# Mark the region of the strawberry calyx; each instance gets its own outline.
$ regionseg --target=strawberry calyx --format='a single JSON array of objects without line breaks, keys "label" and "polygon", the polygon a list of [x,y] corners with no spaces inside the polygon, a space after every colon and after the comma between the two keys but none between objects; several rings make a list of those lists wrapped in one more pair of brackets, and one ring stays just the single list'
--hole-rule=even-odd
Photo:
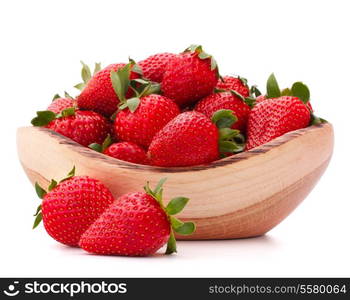
[{"label": "strawberry calyx", "polygon": [[[120,101],[119,107],[116,113],[113,114],[111,118],[114,119],[117,112],[124,109],[128,108],[132,112],[136,111],[140,103],[140,98],[152,94],[160,94],[160,84],[149,81],[141,78],[137,79],[130,80],[130,75],[131,71],[135,71],[135,67],[136,65],[136,72],[139,68],[141,73],[142,73],[141,69],[137,65],[134,60],[129,58],[129,63],[116,71],[111,71],[111,79],[113,88]],[[126,98],[126,94],[130,87],[135,93],[135,96],[128,99]]]},{"label": "strawberry calyx", "polygon": [[200,45],[193,44],[191,45],[182,52],[184,53],[188,52],[193,53],[197,53],[199,58],[203,60],[208,59],[210,59],[210,64],[211,70],[216,70],[216,72],[219,79],[220,77],[218,65],[214,57],[204,51],[202,46]]},{"label": "strawberry calyx", "polygon": [[234,114],[232,110],[222,109],[215,112],[212,117],[212,121],[217,127],[219,131],[219,151],[222,157],[226,157],[228,153],[238,153],[243,151],[245,147],[245,137],[241,134],[239,130],[230,128],[238,119]]},{"label": "strawberry calyx", "polygon": [[324,123],[328,123],[328,121],[322,118],[318,117],[313,113],[311,113],[310,122],[309,126],[314,125],[319,125]]},{"label": "strawberry calyx", "polygon": [[70,107],[63,110],[59,113],[57,114],[51,111],[45,110],[47,111],[38,111],[35,113],[38,115],[31,120],[31,124],[34,126],[38,126],[40,127],[48,125],[53,120],[61,118],[75,115],[76,107]]},{"label": "strawberry calyx", "polygon": [[52,101],[53,102],[57,99],[61,98],[65,98],[74,99],[68,92],[64,91],[64,97],[60,96],[58,93],[53,96]]},{"label": "strawberry calyx", "polygon": [[113,141],[110,134],[109,133],[105,139],[102,144],[95,143],[91,143],[88,147],[91,149],[96,151],[102,153],[113,143]]},{"label": "strawberry calyx", "polygon": [[[52,179],[48,187],[48,192],[52,191],[58,184],[75,176],[75,167],[74,165],[72,169],[67,175],[67,176],[58,182],[56,180]],[[34,216],[35,218],[32,229],[34,229],[41,223],[42,219],[42,204],[40,204],[37,208],[35,213]],[[40,186],[38,182],[35,183],[35,188],[38,198],[42,200],[47,193],[47,191]]]},{"label": "strawberry calyx", "polygon": [[88,81],[92,78],[92,74],[94,75],[101,70],[101,63],[95,63],[95,65],[93,73],[91,71],[89,66],[82,61],[81,60],[82,68],[81,73],[82,81],[84,81],[73,86],[79,90],[83,90],[86,85],[87,85]]},{"label": "strawberry calyx", "polygon": [[167,248],[165,254],[171,254],[177,252],[176,241],[174,232],[175,232],[181,235],[188,235],[192,234],[195,230],[195,224],[192,222],[183,222],[175,217],[174,216],[183,210],[190,198],[182,197],[176,197],[170,200],[166,207],[163,203],[163,185],[168,178],[161,178],[154,190],[151,189],[148,181],[144,188],[144,189],[147,194],[151,196],[155,199],[166,214],[168,218],[170,226],[170,235],[167,244]]}]

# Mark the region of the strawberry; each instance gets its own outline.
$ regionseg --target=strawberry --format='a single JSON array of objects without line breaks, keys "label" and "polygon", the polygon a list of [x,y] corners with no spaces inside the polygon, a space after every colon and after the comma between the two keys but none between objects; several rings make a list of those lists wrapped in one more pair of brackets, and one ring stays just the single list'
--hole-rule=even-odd
[{"label": "strawberry", "polygon": [[[116,64],[112,64],[99,71],[99,67],[95,68],[94,75],[91,77],[90,69],[83,63],[82,77],[85,83],[76,85],[77,88],[82,90],[81,94],[77,98],[78,108],[86,110],[92,110],[101,114],[107,117],[111,116],[118,108],[119,99],[113,88],[111,80],[111,72],[123,69],[133,69],[134,71],[129,72],[130,79],[140,78],[140,74],[132,60],[129,64],[120,63]],[[127,90],[130,97],[133,93],[131,89]]]},{"label": "strawberry", "polygon": [[192,45],[183,52],[169,62],[166,68],[161,84],[163,95],[173,100],[180,106],[184,107],[212,93],[218,81],[218,68],[215,59],[210,55],[204,52],[201,46],[196,45]]},{"label": "strawberry", "polygon": [[116,200],[93,224],[82,236],[79,243],[81,248],[91,253],[106,255],[135,256],[145,256],[152,255],[166,243],[168,242],[166,254],[170,254],[176,252],[176,243],[174,235],[174,231],[178,233],[187,235],[193,233],[195,229],[194,223],[190,222],[183,223],[173,216],[184,208],[189,199],[184,197],[178,197],[171,200],[166,207],[163,205],[162,194],[163,189],[162,185],[165,180],[163,179],[158,184],[153,192],[147,183],[145,188],[145,192],[136,192],[123,195]]},{"label": "strawberry", "polygon": [[47,192],[36,183],[35,187],[39,198],[43,199],[36,212],[36,217],[33,228],[37,227],[42,219],[47,233],[54,239],[63,244],[71,246],[77,246],[81,236],[97,218],[114,200],[110,191],[100,182],[87,176],[74,176],[75,168],[73,168],[66,178],[62,180],[58,183],[54,180],[52,180]]},{"label": "strawberry", "polygon": [[224,90],[228,91],[233,90],[237,92],[243,96],[244,97],[248,97],[250,93],[249,88],[247,84],[247,80],[245,78],[239,77],[228,76],[224,76],[222,79],[220,78],[217,83],[216,88],[220,90]]},{"label": "strawberry", "polygon": [[[159,85],[154,85],[149,82],[142,80],[136,80],[130,81],[128,71],[124,72],[116,72],[112,73],[112,84],[121,102],[119,109],[115,116],[114,129],[115,135],[118,140],[135,143],[141,146],[148,147],[154,135],[161,129],[180,112],[178,106],[171,100],[165,97],[154,93],[159,92]],[[132,85],[137,97],[126,99],[125,91]]]},{"label": "strawberry", "polygon": [[47,107],[47,110],[51,111],[57,114],[58,114],[62,111],[68,108],[76,106],[76,102],[66,91],[65,93],[65,97],[62,97],[57,94],[54,97],[51,104]]},{"label": "strawberry", "polygon": [[124,141],[133,142],[148,148],[154,135],[170,121],[180,113],[179,109],[173,101],[161,95],[152,94],[140,98],[140,103],[137,109],[133,111],[128,108],[118,112],[115,119],[114,128],[117,138]]},{"label": "strawberry", "polygon": [[232,126],[233,129],[237,129],[243,132],[245,132],[246,127],[248,119],[250,113],[250,109],[249,105],[245,102],[245,98],[236,93],[228,92],[221,92],[212,94],[201,100],[195,105],[195,110],[204,114],[209,118],[211,118],[215,112],[221,109],[228,109],[233,111],[238,120]]},{"label": "strawberry", "polygon": [[[203,164],[219,159],[220,153],[235,152],[243,151],[241,147],[229,140],[237,137],[242,138],[238,131],[230,129],[235,119],[231,110],[220,110],[213,115],[211,120],[201,113],[194,111],[183,112],[176,117],[154,136],[148,151],[148,156],[152,165],[168,167],[183,166],[189,166]],[[215,124],[221,129],[219,130],[215,125]]]},{"label": "strawberry", "polygon": [[166,68],[169,61],[176,57],[176,54],[170,53],[160,53],[151,56],[144,60],[139,62],[138,64],[142,71],[143,75],[143,77],[152,81],[160,83],[161,82]]},{"label": "strawberry", "polygon": [[84,146],[87,146],[92,143],[102,143],[110,131],[111,127],[107,119],[95,112],[91,111],[81,111],[77,110],[73,107],[64,110],[60,113],[58,115],[51,111],[38,111],[37,116],[32,121],[33,126],[43,126],[63,135]]},{"label": "strawberry", "polygon": [[255,105],[250,114],[247,131],[247,139],[246,150],[249,150],[258,146],[266,143],[290,131],[291,131],[306,127],[309,125],[311,119],[310,112],[306,105],[299,98],[291,96],[282,96],[277,98],[267,99]]},{"label": "strawberry", "polygon": [[103,153],[114,158],[134,163],[139,164],[145,164],[147,161],[146,151],[143,148],[136,144],[131,142],[117,142],[119,143],[114,143],[109,146],[108,148],[103,151]]},{"label": "strawberry", "polygon": [[118,159],[138,164],[146,164],[147,160],[146,152],[143,148],[136,144],[131,142],[121,142],[113,143],[110,135],[108,135],[102,145],[95,143],[89,145],[89,148],[107,155],[112,157]]}]

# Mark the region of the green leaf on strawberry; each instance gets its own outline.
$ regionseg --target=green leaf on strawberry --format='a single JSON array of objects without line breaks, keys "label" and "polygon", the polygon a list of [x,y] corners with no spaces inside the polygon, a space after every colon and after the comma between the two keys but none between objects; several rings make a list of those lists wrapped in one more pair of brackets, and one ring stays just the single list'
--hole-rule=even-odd
[{"label": "green leaf on strawberry", "polygon": [[176,241],[174,231],[178,233],[183,235],[187,235],[192,234],[195,230],[195,224],[192,222],[183,222],[173,216],[182,211],[186,204],[188,203],[189,199],[185,197],[176,197],[171,200],[165,208],[162,200],[163,190],[163,185],[167,178],[162,178],[158,183],[154,190],[151,189],[148,181],[144,188],[145,192],[151,196],[156,200],[167,215],[170,223],[170,234],[167,245],[166,254],[171,254],[177,251],[176,246]]},{"label": "green leaf on strawberry", "polygon": [[128,63],[123,67],[119,69],[116,71],[111,71],[110,75],[113,88],[118,97],[120,101],[125,102],[126,98],[125,97],[129,87],[130,81],[130,79],[129,79],[132,66],[132,63]]},{"label": "green leaf on strawberry", "polygon": [[293,95],[291,90],[288,88],[286,88],[281,91],[281,96],[292,96]]},{"label": "green leaf on strawberry", "polygon": [[57,185],[57,181],[56,181],[53,179],[52,179],[49,186],[48,187],[48,191],[52,191]]},{"label": "green leaf on strawberry", "polygon": [[237,121],[237,117],[233,114],[232,110],[222,109],[215,112],[212,117],[212,122],[219,128],[223,128],[230,127]]},{"label": "green leaf on strawberry", "polygon": [[59,181],[61,184],[64,180],[65,181],[75,176],[75,166],[73,166],[73,167],[67,175],[67,176]]},{"label": "green leaf on strawberry", "polygon": [[183,197],[176,197],[171,200],[166,207],[166,212],[170,215],[174,215],[182,211],[185,206],[189,200],[189,198]]},{"label": "green leaf on strawberry", "polygon": [[[79,90],[83,90],[92,77],[91,71],[89,66],[82,61],[81,62],[82,66],[81,75],[83,82],[76,84],[74,87]],[[100,71],[101,69],[101,63],[95,63],[94,72],[93,70],[93,75]]]},{"label": "green leaf on strawberry", "polygon": [[101,63],[95,63],[95,66],[93,74],[95,74],[101,70]]},{"label": "green leaf on strawberry", "polygon": [[37,194],[40,199],[44,199],[43,198],[46,194],[47,193],[38,183],[37,181],[35,184],[35,189]]},{"label": "green leaf on strawberry", "polygon": [[281,92],[277,81],[275,75],[272,73],[269,77],[267,81],[267,87],[266,85],[267,94],[267,98],[276,98],[281,96]]},{"label": "green leaf on strawberry", "polygon": [[102,153],[111,145],[113,141],[110,134],[109,133],[105,139],[102,144],[94,143],[90,144],[88,147],[93,150],[98,152]]},{"label": "green leaf on strawberry", "polygon": [[292,86],[291,91],[293,96],[297,97],[301,100],[306,104],[309,101],[310,97],[310,92],[307,86],[301,82],[295,82]]},{"label": "green leaf on strawberry", "polygon": [[57,113],[56,118],[59,118],[71,116],[75,114],[76,108],[74,107],[70,107],[68,108],[67,108],[63,110],[58,114]]},{"label": "green leaf on strawberry", "polygon": [[40,211],[36,216],[32,229],[34,229],[39,225],[42,220],[42,214]]},{"label": "green leaf on strawberry", "polygon": [[241,134],[239,130],[231,129],[231,126],[237,121],[237,117],[234,114],[232,110],[222,109],[215,112],[212,117],[212,122],[218,127],[219,131],[219,139],[218,144],[220,153],[225,157],[227,153],[238,153],[243,151],[245,146],[245,137]]},{"label": "green leaf on strawberry", "polygon": [[55,94],[52,99],[52,102],[57,99],[62,97],[58,94]]},{"label": "green leaf on strawberry", "polygon": [[188,235],[192,234],[195,230],[195,224],[192,222],[186,222],[182,224],[184,225],[174,228],[175,232],[182,235]]},{"label": "green leaf on strawberry", "polygon": [[55,119],[56,119],[56,115],[54,112],[50,111],[38,111],[36,112],[37,116],[31,120],[31,124],[34,126],[44,126],[48,124]]},{"label": "green leaf on strawberry", "polygon": [[31,124],[34,126],[39,126],[39,127],[48,125],[50,122],[56,119],[73,115],[75,114],[76,108],[74,107],[69,107],[57,114],[51,111],[38,111],[36,112],[37,116],[31,120]]}]

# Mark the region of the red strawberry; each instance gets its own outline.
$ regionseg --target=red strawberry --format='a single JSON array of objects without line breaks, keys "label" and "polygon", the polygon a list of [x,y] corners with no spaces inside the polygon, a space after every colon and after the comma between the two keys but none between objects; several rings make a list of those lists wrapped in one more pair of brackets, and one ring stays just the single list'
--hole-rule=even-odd
[{"label": "red strawberry", "polygon": [[[119,99],[112,85],[111,78],[111,72],[120,70],[124,68],[128,68],[129,69],[133,68],[134,64],[132,61],[128,64],[121,63],[117,64],[112,64],[101,70],[96,72],[92,77],[90,72],[87,66],[83,63],[83,69],[82,74],[88,74],[83,77],[85,84],[79,84],[75,87],[79,88],[83,88],[82,92],[77,98],[77,104],[80,109],[88,110],[92,110],[102,114],[108,117],[112,115],[116,111],[118,107]],[[130,79],[135,79],[140,77],[140,74],[133,71],[129,72],[130,76]],[[128,94],[130,97],[133,93],[131,89],[128,90]]]},{"label": "red strawberry", "polygon": [[265,95],[259,95],[256,99],[255,103],[257,104],[262,102],[266,100],[267,99]]},{"label": "red strawberry", "polygon": [[212,93],[217,83],[218,77],[218,70],[216,62],[212,56],[204,52],[201,46],[195,45],[191,46],[182,53],[170,61],[167,66],[161,84],[163,95],[173,100],[181,106],[185,106],[195,102],[200,99]]},{"label": "red strawberry", "polygon": [[177,56],[176,55],[172,53],[159,53],[161,54],[156,54],[151,56],[144,60],[139,62],[138,64],[140,68],[141,68],[143,73],[143,77],[155,82],[159,82],[159,84],[162,80],[165,69],[170,60]]},{"label": "red strawberry", "polygon": [[246,127],[250,111],[250,107],[246,104],[242,98],[235,94],[230,92],[221,92],[212,94],[201,100],[196,104],[195,110],[205,115],[209,118],[211,118],[215,112],[221,109],[228,109],[233,111],[238,120],[232,126],[233,129],[237,129],[243,132],[245,132]]},{"label": "red strawberry", "polygon": [[152,165],[168,167],[189,166],[208,163],[216,160],[223,156],[243,151],[244,147],[244,138],[239,132],[239,130],[234,130],[230,128],[237,119],[231,110],[225,110],[223,109],[218,111],[213,115],[211,120],[201,113],[194,111],[183,112],[171,121],[161,130],[155,135],[149,148],[147,154]]},{"label": "red strawberry", "polygon": [[193,111],[189,111],[180,114],[155,135],[149,148],[148,154],[151,162],[151,164],[159,166],[189,166],[207,163],[219,159],[218,135],[218,131],[216,127],[207,117],[200,113]]},{"label": "red strawberry", "polygon": [[110,135],[108,135],[102,144],[93,143],[89,145],[89,148],[117,159],[139,164],[145,164],[148,160],[145,150],[137,144],[130,142],[123,142],[113,143]]},{"label": "red strawberry", "polygon": [[143,148],[136,144],[131,142],[117,142],[119,143],[114,143],[109,146],[103,153],[114,158],[134,163],[139,164],[145,164],[147,160],[146,152]]},{"label": "red strawberry", "polygon": [[36,182],[36,190],[38,195],[43,201],[39,206],[35,215],[36,217],[33,228],[35,228],[42,219],[46,230],[50,236],[59,242],[71,246],[77,246],[81,236],[97,218],[114,200],[110,191],[100,182],[87,176],[74,176],[74,169],[69,173],[67,178],[58,183],[52,180],[47,193]]},{"label": "red strawberry", "polygon": [[114,128],[116,136],[119,140],[133,142],[148,148],[154,135],[170,121],[180,113],[178,106],[171,100],[161,95],[152,94],[140,98],[138,108],[134,111],[126,108],[118,112],[115,119]]},{"label": "red strawberry", "polygon": [[32,121],[33,126],[44,126],[65,136],[84,146],[87,146],[92,143],[102,143],[110,131],[111,127],[107,119],[95,112],[91,111],[79,111],[72,107],[62,111],[60,114],[56,114],[50,111],[41,111],[37,112],[37,116]]},{"label": "red strawberry", "polygon": [[56,95],[53,100],[51,104],[47,107],[47,110],[51,111],[57,114],[58,114],[62,111],[68,108],[76,106],[76,101],[73,99],[69,97],[67,97],[63,98],[58,95]]},{"label": "red strawberry", "polygon": [[248,132],[246,148],[248,150],[268,142],[288,132],[306,127],[310,124],[310,112],[306,105],[297,97],[287,96],[282,96],[277,98],[268,99],[257,104],[252,110],[249,117],[247,133]]},{"label": "red strawberry", "polygon": [[135,256],[145,256],[152,255],[168,241],[168,245],[166,254],[170,254],[176,251],[176,243],[173,230],[180,234],[191,234],[195,229],[195,225],[191,222],[184,223],[172,216],[181,211],[188,201],[188,198],[181,197],[173,198],[165,208],[162,199],[162,184],[164,180],[159,183],[153,192],[148,185],[144,188],[146,192],[138,192],[126,194],[117,199],[94,223],[82,236],[79,244],[81,248],[91,253],[106,255]]},{"label": "red strawberry", "polygon": [[250,93],[249,91],[249,87],[247,85],[247,81],[245,78],[229,76],[224,76],[223,78],[218,80],[216,87],[217,89],[224,90],[228,90],[226,91],[232,90],[236,91],[244,97],[248,97]]}]

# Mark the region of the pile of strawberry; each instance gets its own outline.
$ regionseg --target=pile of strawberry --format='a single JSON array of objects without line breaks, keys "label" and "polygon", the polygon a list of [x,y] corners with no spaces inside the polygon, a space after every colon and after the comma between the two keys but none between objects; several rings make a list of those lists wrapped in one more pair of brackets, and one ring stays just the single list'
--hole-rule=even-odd
[{"label": "pile of strawberry", "polygon": [[261,145],[288,132],[325,121],[316,117],[309,102],[310,94],[306,85],[301,82],[295,82],[292,86],[281,91],[273,74],[268,78],[266,95],[262,95],[256,86],[249,87],[245,78],[230,76],[220,77],[216,60],[204,51],[201,46],[193,45],[180,54],[165,53],[157,54],[137,63],[131,59],[127,64],[122,63],[112,64],[101,70],[100,64],[96,64],[93,75],[87,65],[83,64],[82,74],[83,82],[75,86],[82,92],[74,99],[67,94],[63,97],[56,97],[46,111],[39,111],[32,121],[33,126],[44,126],[72,139],[78,143],[115,158],[134,163],[168,167],[190,166],[208,163]]},{"label": "pile of strawberry", "polygon": [[182,210],[190,199],[183,197],[177,197],[170,200],[166,207],[163,203],[163,185],[166,179],[161,179],[155,189],[151,189],[148,183],[144,188],[144,192],[132,192],[115,199],[107,187],[98,180],[85,176],[75,176],[75,168],[73,168],[66,177],[59,182],[52,179],[47,192],[38,183],[34,184],[37,194],[42,201],[36,210],[33,228],[37,227],[42,220],[47,233],[53,238],[63,244],[74,247],[80,247],[90,253],[103,255],[138,256],[147,256],[153,254],[167,243],[166,254],[171,254],[177,251],[174,232],[183,235],[189,235],[195,231],[195,225],[191,222],[182,222],[174,216]]}]

